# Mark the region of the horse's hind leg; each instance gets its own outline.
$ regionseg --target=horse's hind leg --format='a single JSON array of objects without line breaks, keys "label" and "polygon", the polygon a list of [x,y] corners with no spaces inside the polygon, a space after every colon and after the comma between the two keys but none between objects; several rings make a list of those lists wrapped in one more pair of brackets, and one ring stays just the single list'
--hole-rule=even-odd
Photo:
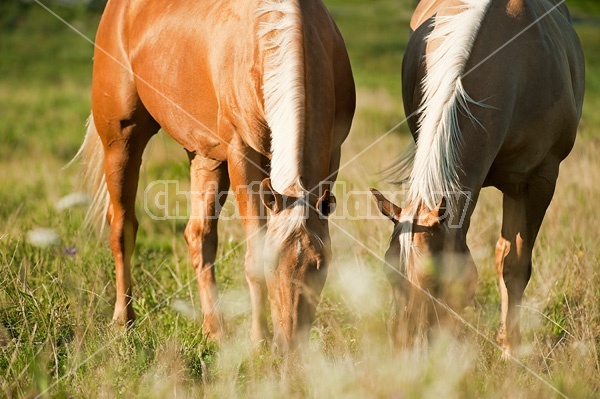
[{"label": "horse's hind leg", "polygon": [[132,304],[132,287],[130,262],[134,248],[138,224],[135,214],[135,201],[138,184],[139,172],[143,151],[152,135],[158,131],[159,127],[146,111],[140,103],[135,111],[125,119],[112,119],[101,112],[94,111],[94,116],[97,129],[104,145],[106,183],[110,198],[107,216],[111,228],[110,237],[110,246],[115,260],[116,276],[116,299],[113,320],[119,324],[125,325],[134,321],[135,316]]},{"label": "horse's hind leg", "polygon": [[191,162],[191,216],[185,230],[185,238],[188,245],[192,263],[197,279],[204,319],[203,332],[213,339],[220,339],[224,332],[224,325],[218,301],[218,295],[214,267],[218,242],[217,228],[219,212],[225,201],[229,183],[227,171],[227,163],[206,158],[196,155],[190,154]]},{"label": "horse's hind leg", "polygon": [[519,320],[519,307],[522,301],[524,291],[530,278],[531,270],[532,250],[544,216],[552,198],[558,173],[559,162],[553,159],[539,166],[527,181],[523,192],[517,195],[504,194],[503,203],[503,219],[502,232],[496,247],[496,266],[499,277],[502,305],[501,322],[498,340],[508,353],[516,349],[520,343],[521,339]]}]

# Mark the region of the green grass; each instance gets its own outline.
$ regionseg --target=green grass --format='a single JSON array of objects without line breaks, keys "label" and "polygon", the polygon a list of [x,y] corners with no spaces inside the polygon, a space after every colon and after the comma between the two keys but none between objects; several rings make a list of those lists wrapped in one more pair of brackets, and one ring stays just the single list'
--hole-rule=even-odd
[{"label": "green grass", "polygon": [[[135,306],[141,322],[133,331],[119,331],[110,324],[115,287],[112,258],[107,243],[81,231],[84,208],[56,211],[54,202],[76,189],[77,168],[62,169],[80,146],[89,109],[92,46],[41,8],[16,2],[0,4],[0,293],[0,398],[31,398],[51,387],[45,397],[227,397],[231,396],[390,397],[557,397],[550,389],[517,364],[502,362],[499,353],[487,340],[463,327],[457,336],[442,336],[429,349],[417,348],[398,353],[389,350],[387,332],[391,295],[378,257],[384,253],[391,227],[387,221],[334,220],[331,228],[335,257],[312,333],[310,353],[294,365],[264,351],[252,351],[248,342],[248,294],[243,273],[244,235],[238,222],[221,223],[217,271],[230,338],[218,348],[202,337],[198,296],[182,235],[184,220],[155,222],[143,216],[134,262]],[[600,74],[600,26],[578,19],[576,25],[586,52],[587,89],[580,135],[573,153],[563,165],[555,198],[546,218],[535,250],[533,279],[527,289],[523,317],[525,346],[521,361],[571,398],[591,398],[600,396],[600,290],[597,199],[600,193]],[[359,106],[351,136],[344,147],[343,160],[348,160],[404,117],[400,97],[401,54],[406,44],[411,1],[376,0],[372,2],[332,0],[327,2],[346,40],[358,86]],[[475,302],[462,315],[489,339],[495,337],[499,316],[499,298],[492,254],[500,227],[500,196],[493,190],[483,190],[468,239],[478,265],[480,280]],[[340,172],[348,190],[375,186],[389,188],[376,173],[398,155],[409,141],[405,125]],[[152,141],[141,183],[142,188],[158,177],[181,179],[182,189],[187,186],[186,154],[163,134]],[[92,39],[100,14],[80,8],[70,9],[52,8]],[[41,249],[26,243],[26,233],[37,227],[55,228],[62,242],[56,246]],[[596,2],[572,1],[575,16],[598,15]],[[361,248],[340,229],[352,234],[374,252]]]}]

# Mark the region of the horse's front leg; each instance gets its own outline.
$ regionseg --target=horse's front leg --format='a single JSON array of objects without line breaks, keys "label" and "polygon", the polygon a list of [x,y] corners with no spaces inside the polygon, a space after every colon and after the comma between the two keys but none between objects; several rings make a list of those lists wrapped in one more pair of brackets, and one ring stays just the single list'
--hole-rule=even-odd
[{"label": "horse's front leg", "polygon": [[203,325],[203,333],[216,340],[221,339],[225,331],[222,315],[219,304],[214,266],[218,242],[217,228],[219,212],[225,201],[229,184],[226,162],[190,155],[191,161],[191,214],[184,235],[188,245],[192,264],[196,275],[200,296],[204,320]]},{"label": "horse's front leg", "polygon": [[507,354],[511,354],[517,349],[521,342],[520,321],[520,307],[525,289],[531,276],[533,247],[547,208],[552,198],[558,173],[559,161],[551,159],[536,169],[527,182],[525,192],[512,196],[505,194],[503,200],[503,220],[501,236],[496,247],[496,266],[499,277],[502,306],[500,330],[498,336],[498,341],[504,348]]},{"label": "horse's front leg", "polygon": [[252,312],[250,337],[253,344],[260,345],[267,339],[268,335],[267,315],[269,310],[267,296],[267,290],[264,271],[264,260],[263,256],[266,219],[267,212],[261,202],[259,189],[261,181],[266,177],[265,169],[268,160],[263,156],[239,141],[230,143],[229,164],[229,172],[239,209],[239,213],[242,220],[246,236],[245,275],[249,287]]}]

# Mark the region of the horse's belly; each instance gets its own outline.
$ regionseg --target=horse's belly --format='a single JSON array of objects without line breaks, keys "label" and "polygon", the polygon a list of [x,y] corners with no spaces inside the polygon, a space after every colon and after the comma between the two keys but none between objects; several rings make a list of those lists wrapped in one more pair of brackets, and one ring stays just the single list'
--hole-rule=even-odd
[{"label": "horse's belly", "polygon": [[146,65],[140,65],[133,70],[136,75],[136,87],[141,100],[148,111],[159,124],[172,138],[189,151],[200,153],[211,158],[220,159],[224,157],[228,141],[228,137],[221,137],[218,120],[218,108],[213,91],[210,85],[200,79],[185,79],[185,73],[172,72],[166,76],[167,71],[150,67]]}]

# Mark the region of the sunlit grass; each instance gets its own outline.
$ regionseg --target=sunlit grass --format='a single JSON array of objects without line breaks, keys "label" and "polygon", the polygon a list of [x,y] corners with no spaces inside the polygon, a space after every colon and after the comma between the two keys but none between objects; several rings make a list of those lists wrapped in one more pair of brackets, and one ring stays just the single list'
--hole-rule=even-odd
[{"label": "sunlit grass", "polygon": [[[141,227],[134,259],[135,305],[141,323],[129,332],[116,329],[110,324],[115,289],[112,257],[105,241],[80,231],[85,208],[55,209],[57,200],[76,189],[76,167],[62,170],[81,142],[89,106],[92,47],[36,5],[25,13],[1,13],[0,63],[0,398],[34,397],[49,388],[46,397],[231,397],[236,396],[452,398],[472,397],[501,398],[558,397],[547,385],[515,363],[500,361],[500,352],[486,339],[495,340],[500,308],[493,253],[501,222],[501,195],[492,189],[483,190],[468,238],[481,276],[475,302],[460,315],[484,335],[481,337],[462,325],[456,335],[442,334],[429,346],[398,352],[390,350],[388,335],[391,296],[381,261],[392,227],[388,220],[331,219],[334,258],[312,333],[310,350],[301,357],[282,359],[266,349],[253,349],[248,341],[249,313],[248,294],[243,273],[244,234],[238,221],[221,222],[217,274],[229,336],[218,348],[202,336],[199,299],[182,234],[186,221],[151,221],[139,203]],[[557,190],[534,251],[534,270],[522,311],[525,346],[520,358],[535,373],[571,398],[594,398],[600,394],[600,308],[600,251],[597,244],[600,231],[596,200],[600,195],[600,120],[596,111],[600,103],[600,27],[577,22],[587,59],[587,90],[581,132],[572,155],[563,164]],[[346,39],[358,85],[358,111],[352,132],[344,147],[343,164],[366,149],[365,153],[342,169],[339,176],[347,190],[392,189],[378,173],[401,153],[410,140],[405,124],[367,150],[374,141],[404,118],[400,96],[400,68],[412,1],[328,1]],[[189,187],[185,152],[163,134],[154,138],[143,169],[140,192],[156,178],[180,179],[182,188]],[[58,246],[38,248],[26,242],[26,232],[38,227],[53,228],[61,239]],[[99,15],[82,10],[56,9],[92,38]],[[355,213],[360,215],[373,205],[365,195]]]}]

